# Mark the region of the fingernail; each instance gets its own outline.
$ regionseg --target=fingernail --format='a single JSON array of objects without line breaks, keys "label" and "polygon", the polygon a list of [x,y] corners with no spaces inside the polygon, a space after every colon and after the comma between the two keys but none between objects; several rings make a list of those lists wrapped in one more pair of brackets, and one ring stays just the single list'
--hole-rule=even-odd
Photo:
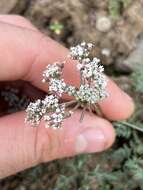
[{"label": "fingernail", "polygon": [[88,153],[99,152],[104,150],[106,145],[106,140],[105,135],[104,135],[102,130],[100,128],[94,127],[96,128],[89,128],[85,130],[77,137],[75,145],[75,149],[77,153],[85,153],[83,152]]}]

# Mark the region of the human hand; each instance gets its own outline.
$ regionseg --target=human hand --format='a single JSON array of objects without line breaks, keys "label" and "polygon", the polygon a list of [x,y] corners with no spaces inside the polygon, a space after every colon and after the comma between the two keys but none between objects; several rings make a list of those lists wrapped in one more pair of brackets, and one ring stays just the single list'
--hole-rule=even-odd
[{"label": "human hand", "polygon": [[[121,90],[117,86],[112,80],[109,80],[107,90],[109,92],[110,96],[101,102],[99,105],[103,113],[107,119],[104,119],[92,114],[86,113],[86,114],[82,123],[79,122],[80,110],[76,111],[72,116],[64,121],[62,130],[45,129],[42,122],[38,128],[27,127],[24,123],[25,112],[21,112],[5,116],[0,118],[0,178],[2,178],[43,162],[46,162],[51,160],[75,155],[81,153],[90,153],[103,151],[111,146],[115,138],[115,134],[112,125],[108,120],[119,120],[128,118],[132,113],[134,109],[134,105],[131,98]],[[64,60],[69,51],[56,42],[40,33],[28,20],[19,16],[1,15],[0,18],[0,63],[1,67],[0,72],[0,81],[15,80],[22,79],[20,80],[28,81],[33,85],[44,91],[48,91],[45,84],[41,83],[42,78],[41,74],[47,64],[57,61]],[[79,84],[79,78],[75,71],[74,61],[70,61],[70,64],[65,65],[64,77],[67,83]]]}]

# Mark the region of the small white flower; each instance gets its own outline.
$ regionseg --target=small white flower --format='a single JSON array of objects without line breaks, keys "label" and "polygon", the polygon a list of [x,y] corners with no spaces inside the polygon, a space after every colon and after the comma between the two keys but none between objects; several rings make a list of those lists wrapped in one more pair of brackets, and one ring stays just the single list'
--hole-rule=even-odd
[{"label": "small white flower", "polygon": [[82,43],[74,47],[71,47],[70,50],[70,58],[75,59],[76,61],[76,59],[80,61],[84,58],[88,57],[89,54],[91,49],[93,48],[93,44],[84,42],[82,42]]},{"label": "small white flower", "polygon": [[48,95],[50,96],[46,96],[44,100],[42,100],[42,112],[44,115],[47,111],[48,112],[49,109],[53,109],[57,108],[59,103],[59,98],[58,100],[57,96],[53,95]]},{"label": "small white flower", "polygon": [[93,58],[93,63],[96,64],[100,63],[100,59],[99,59],[96,57]]},{"label": "small white flower", "polygon": [[87,43],[88,49],[92,49],[94,45],[92,43],[88,43],[88,45]]},{"label": "small white flower", "polygon": [[74,58],[82,57],[83,56],[85,52],[84,53],[84,48],[79,45],[75,47],[71,47],[70,50],[71,51],[70,55]]},{"label": "small white flower", "polygon": [[101,65],[98,66],[98,70],[101,74],[104,70],[104,67]]},{"label": "small white flower", "polygon": [[92,66],[90,64],[86,64],[83,68],[83,70],[81,72],[84,78],[88,78],[92,77],[93,73],[93,71],[94,71]]},{"label": "small white flower", "polygon": [[82,103],[87,103],[92,104],[97,103],[98,100],[99,102],[99,97],[100,99],[98,92],[92,88],[87,84],[85,85],[81,85],[78,92],[77,91],[77,96],[75,98],[79,101],[84,102]]},{"label": "small white flower", "polygon": [[80,45],[84,47],[86,46],[86,42],[83,41],[83,43],[82,41]]},{"label": "small white flower", "polygon": [[46,114],[45,116],[44,114],[44,121],[50,121],[51,119],[51,117],[50,116]]},{"label": "small white flower", "polygon": [[65,91],[68,95],[73,96],[75,96],[77,90],[76,87],[72,86],[68,85],[70,86],[67,86]]},{"label": "small white flower", "polygon": [[29,104],[26,110],[27,114],[26,120],[24,120],[34,126],[37,126],[40,122],[42,115],[41,109],[42,103],[40,99],[39,98],[36,102],[32,103]]},{"label": "small white flower", "polygon": [[59,78],[62,73],[62,64],[58,62],[55,62],[55,63],[47,65],[46,69],[43,73],[43,80],[41,81],[45,82],[49,80],[49,78],[55,77],[53,78]]},{"label": "small white flower", "polygon": [[52,78],[49,83],[49,91],[52,92],[56,92],[60,97],[65,90],[66,86],[66,84],[63,79],[56,79]]},{"label": "small white flower", "polygon": [[78,68],[76,69],[80,71],[83,67],[83,65],[79,63],[78,63],[76,67]]},{"label": "small white flower", "polygon": [[62,105],[61,105],[57,108],[56,109],[53,113],[44,115],[44,120],[46,124],[47,129],[49,127],[56,128],[60,128],[64,119],[65,119],[65,104],[64,104]]},{"label": "small white flower", "polygon": [[88,58],[84,58],[82,61],[82,63],[83,65],[89,63],[90,61],[90,59]]},{"label": "small white flower", "polygon": [[91,60],[89,58],[83,59],[82,63],[80,63],[80,68],[81,68],[80,70],[83,77],[83,78],[87,79],[89,78],[93,78],[99,74],[97,73],[102,73],[104,70],[103,66],[99,64],[100,60],[101,59],[99,59],[95,57]]}]

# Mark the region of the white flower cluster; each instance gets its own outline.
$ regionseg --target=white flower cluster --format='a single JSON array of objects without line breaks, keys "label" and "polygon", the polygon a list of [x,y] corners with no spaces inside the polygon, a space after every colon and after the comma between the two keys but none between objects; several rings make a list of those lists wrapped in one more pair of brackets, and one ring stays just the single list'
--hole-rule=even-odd
[{"label": "white flower cluster", "polygon": [[[92,59],[91,60],[88,56],[90,51],[94,46],[90,43],[87,43],[87,44],[85,42],[81,43],[81,44],[71,48],[71,52],[70,55],[72,59],[76,59],[80,62],[76,65],[77,69],[80,73],[82,81],[82,83],[79,89],[76,94],[75,92],[75,98],[78,100],[83,101],[87,103],[96,103],[105,98],[108,96],[108,93],[106,92],[107,80],[105,75],[103,74],[104,68],[100,63],[100,58],[99,60],[96,56]],[[84,56],[81,54],[84,53],[86,52],[86,55]],[[80,51],[81,53],[78,52]],[[91,93],[91,98],[90,96]]]},{"label": "white flower cluster", "polygon": [[93,44],[91,43],[82,42],[82,43],[74,47],[72,47],[70,48],[70,52],[69,57],[76,60],[80,60],[84,58],[88,57],[88,56],[90,52],[93,47]]},{"label": "white flower cluster", "polygon": [[69,96],[75,96],[77,92],[77,88],[75,86],[67,85],[65,91]]},{"label": "white flower cluster", "polygon": [[93,90],[93,88],[91,88],[89,84],[84,84],[86,85],[81,85],[78,91],[77,92],[76,96],[75,97],[77,100],[83,103],[88,104],[86,103],[90,104],[94,104],[98,102],[97,101],[99,100],[99,95],[97,91]]},{"label": "white flower cluster", "polygon": [[55,63],[47,65],[46,69],[43,73],[43,80],[42,81],[44,82],[48,82],[50,78],[59,78],[60,77],[62,73],[63,63],[55,62]]},{"label": "white flower cluster", "polygon": [[46,124],[45,126],[46,128],[51,127],[57,129],[55,128],[60,128],[62,123],[66,116],[65,113],[65,104],[62,105],[57,107],[54,112],[50,114],[48,113],[44,115],[44,120]]},{"label": "white flower cluster", "polygon": [[26,121],[30,123],[31,125],[35,126],[39,125],[40,122],[42,118],[42,116],[44,120],[46,125],[44,126],[48,127],[57,128],[61,127],[62,122],[64,118],[65,118],[67,114],[65,112],[65,104],[59,104],[59,99],[57,96],[53,95],[48,95],[50,96],[46,96],[44,100],[39,100],[39,99],[34,103],[30,103],[28,107],[27,108],[26,113],[27,111],[27,116]]},{"label": "white flower cluster", "polygon": [[[75,108],[80,105],[82,107],[88,107],[93,104],[95,104],[107,96],[106,87],[107,83],[107,79],[103,73],[104,69],[102,65],[100,65],[100,60],[95,57],[91,59],[89,56],[90,52],[94,46],[92,43],[87,43],[83,42],[75,47],[71,47],[69,57],[74,60],[78,60],[80,62],[76,65],[78,73],[79,71],[81,80],[80,87],[78,88],[74,86],[66,84],[62,76],[63,71],[65,62],[58,62],[48,65],[43,73],[43,82],[47,82],[49,86],[49,91],[51,95],[46,96],[44,100],[38,100],[34,103],[30,103],[26,111],[27,115],[26,121],[34,125],[38,125],[43,117],[44,122],[45,121],[46,127],[58,128],[61,127],[62,123],[65,118],[71,116],[72,112],[66,110],[67,105],[74,104],[76,103]],[[61,104],[59,100],[64,92],[69,95],[74,97],[75,101],[64,103]]]},{"label": "white flower cluster", "polygon": [[46,96],[44,100],[42,100],[42,110],[41,110],[43,114],[47,113],[49,109],[53,109],[58,108],[59,104],[59,100],[57,96],[53,95],[48,95],[50,96]]},{"label": "white flower cluster", "polygon": [[88,58],[82,60],[82,62],[77,64],[77,68],[80,72],[81,71],[82,76],[87,79],[95,77],[100,71],[100,73],[104,71],[104,70],[103,66],[99,65],[100,61],[99,59],[95,57],[95,58],[92,59],[94,60],[91,60]]},{"label": "white flower cluster", "polygon": [[44,82],[48,82],[49,84],[49,90],[51,93],[55,93],[59,96],[62,96],[62,94],[65,90],[66,86],[66,82],[65,84],[64,79],[61,79],[62,72],[64,67],[64,62],[62,63],[56,62],[52,64],[49,64],[46,68],[46,69],[43,73],[43,77],[44,77],[42,81]]},{"label": "white flower cluster", "polygon": [[66,86],[66,82],[65,84],[64,79],[58,79],[52,78],[49,83],[49,91],[51,92],[55,92],[56,93],[60,96],[62,96],[62,94],[65,90]]},{"label": "white flower cluster", "polygon": [[26,120],[27,123],[28,121],[31,125],[35,126],[39,125],[40,122],[42,117],[41,106],[42,104],[40,99],[39,98],[36,102],[32,103],[29,104],[26,110],[27,115]]}]

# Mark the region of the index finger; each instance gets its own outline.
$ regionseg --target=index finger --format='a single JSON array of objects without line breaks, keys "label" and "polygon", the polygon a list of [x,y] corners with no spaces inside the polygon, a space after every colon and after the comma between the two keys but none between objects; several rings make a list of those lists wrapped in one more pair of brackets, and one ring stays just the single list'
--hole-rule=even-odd
[{"label": "index finger", "polygon": [[[56,61],[63,61],[68,54],[68,50],[53,40],[45,36],[39,32],[28,29],[15,26],[4,23],[0,23],[0,60],[1,64],[0,75],[0,80],[14,80],[21,79],[29,81],[34,85],[43,90],[47,91],[47,86],[41,82],[42,78],[42,72],[45,68],[47,64],[52,63]],[[124,119],[131,115],[134,107],[131,98],[121,90],[117,86],[116,84],[111,81],[109,81],[107,89],[110,95],[109,97],[99,104],[102,110],[106,117],[113,120]],[[78,85],[79,83],[79,76],[77,72],[76,73],[75,61],[69,61],[65,66],[64,74],[64,78],[66,82],[71,84]]]}]

